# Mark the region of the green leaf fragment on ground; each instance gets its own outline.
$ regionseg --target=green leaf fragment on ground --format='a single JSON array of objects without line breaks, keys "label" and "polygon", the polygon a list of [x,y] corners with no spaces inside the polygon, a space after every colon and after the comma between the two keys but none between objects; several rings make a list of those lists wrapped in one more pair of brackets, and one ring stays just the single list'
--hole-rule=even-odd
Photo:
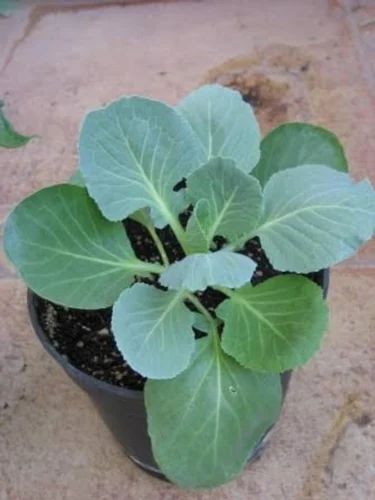
[{"label": "green leaf fragment on ground", "polygon": [[16,148],[23,146],[29,142],[34,136],[29,136],[23,135],[17,132],[13,127],[9,121],[5,116],[3,110],[3,104],[0,100],[0,147],[9,148],[9,149]]}]

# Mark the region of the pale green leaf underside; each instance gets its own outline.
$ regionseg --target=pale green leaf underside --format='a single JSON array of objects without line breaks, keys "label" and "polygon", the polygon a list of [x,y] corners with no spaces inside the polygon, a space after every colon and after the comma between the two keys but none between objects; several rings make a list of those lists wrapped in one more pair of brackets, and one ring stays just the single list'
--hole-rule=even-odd
[{"label": "pale green leaf underside", "polygon": [[231,288],[236,288],[250,281],[257,264],[248,257],[238,253],[224,250],[204,254],[195,254],[189,255],[181,260],[174,263],[165,270],[160,276],[160,282],[162,285],[175,290],[185,289],[191,291],[203,290],[210,286],[223,286]]},{"label": "pale green leaf underside", "polygon": [[9,121],[5,116],[2,109],[3,104],[0,100],[0,147],[9,148],[17,148],[22,146],[28,143],[34,136],[29,136],[23,135],[17,132],[13,127]]},{"label": "pale green leaf underside", "polygon": [[199,140],[206,162],[215,156],[234,160],[239,168],[248,174],[255,166],[260,158],[260,130],[254,114],[249,104],[244,102],[239,92],[215,84],[201,87],[190,94],[181,101],[177,107],[181,114],[186,117]]},{"label": "pale green leaf underside", "polygon": [[328,309],[323,297],[321,288],[307,278],[294,275],[274,277],[255,287],[247,285],[234,292],[232,296],[218,307],[217,314],[225,322],[222,339],[222,346],[225,351],[232,356],[243,366],[256,371],[280,372],[300,366],[307,362],[319,347],[323,335],[327,327]]},{"label": "pale green leaf underside", "polygon": [[241,367],[230,357],[226,355],[212,339],[208,337],[197,341],[196,353],[189,368],[172,380],[164,381],[147,380],[145,388],[145,396],[148,419],[148,428],[155,458],[165,475],[173,482],[185,488],[214,487],[230,480],[241,471],[253,449],[268,429],[278,417],[281,401],[280,376],[256,374]]},{"label": "pale green leaf underside", "polygon": [[158,266],[139,261],[134,255],[121,223],[108,222],[101,214],[94,203],[83,188],[67,184],[49,187],[30,196],[21,202],[10,215],[6,224],[4,237],[6,253],[30,288],[39,295],[60,304],[77,308],[90,309],[102,308],[112,305],[123,289],[133,281],[135,275],[146,275]]},{"label": "pale green leaf underside", "polygon": [[279,172],[273,175],[266,185],[264,191],[264,212],[259,227],[253,232],[260,237],[262,245],[273,267],[279,270],[306,273],[328,267],[353,255],[361,245],[372,237],[375,221],[375,193],[367,180],[355,184],[347,174],[341,173],[322,165],[306,165]]},{"label": "pale green leaf underside", "polygon": [[270,177],[276,172],[290,168],[307,164],[312,165],[325,165],[339,171],[348,172],[348,166],[342,146],[335,135],[329,131],[323,128],[304,123],[286,123],[272,130],[261,142],[261,157],[259,162],[252,174],[259,179],[260,183],[264,186]]},{"label": "pale green leaf underside", "polygon": [[163,291],[145,284],[135,284],[129,289],[124,291],[114,305],[112,320],[112,327],[117,345],[124,358],[132,368],[146,377],[156,379],[172,378],[185,369],[188,365],[194,350],[194,334],[192,328],[195,316],[183,303],[183,294],[170,291]]},{"label": "pale green leaf underside", "polygon": [[198,142],[189,125],[174,109],[160,102],[140,97],[121,98],[101,110],[91,112],[86,116],[81,131],[79,144],[80,168],[91,196],[95,199],[104,215],[111,220],[122,220],[140,208],[150,207],[153,221],[158,227],[162,227],[181,210],[181,195],[172,190],[175,185],[203,163],[204,158]]},{"label": "pale green leaf underside", "polygon": [[219,235],[229,239],[237,237],[244,233],[249,233],[255,226],[259,219],[262,202],[262,195],[259,183],[255,178],[246,174],[237,168],[235,163],[231,160],[219,158],[214,158],[190,175],[187,181],[186,197],[195,207],[187,227],[187,238],[192,249],[196,251],[207,251],[214,236]]}]

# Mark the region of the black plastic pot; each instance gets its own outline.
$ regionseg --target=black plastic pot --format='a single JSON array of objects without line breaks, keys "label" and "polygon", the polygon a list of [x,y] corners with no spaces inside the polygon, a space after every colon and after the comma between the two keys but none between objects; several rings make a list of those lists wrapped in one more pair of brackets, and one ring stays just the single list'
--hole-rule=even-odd
[{"label": "black plastic pot", "polygon": [[[147,431],[147,423],[143,392],[124,388],[112,385],[99,380],[83,372],[72,365],[56,351],[40,324],[37,315],[36,303],[40,299],[29,290],[28,295],[28,307],[32,325],[40,341],[45,349],[58,363],[70,377],[76,383],[86,392],[95,405],[104,421],[115,437],[120,443],[131,460],[137,465],[149,473],[161,479],[166,479],[158,467],[153,457],[150,440]],[[319,271],[317,280],[324,292],[324,298],[327,294],[329,283],[329,269]],[[288,388],[291,372],[281,373],[281,379],[284,399]],[[257,457],[264,447],[264,442],[271,428],[261,440],[249,458],[251,460]]]}]

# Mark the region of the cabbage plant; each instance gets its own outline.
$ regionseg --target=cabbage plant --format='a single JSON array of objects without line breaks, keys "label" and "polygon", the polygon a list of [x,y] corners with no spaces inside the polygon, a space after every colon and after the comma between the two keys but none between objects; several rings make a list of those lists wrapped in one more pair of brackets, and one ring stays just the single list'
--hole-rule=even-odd
[{"label": "cabbage plant", "polygon": [[[284,123],[262,139],[253,111],[235,91],[216,85],[207,85],[191,93],[175,107],[143,97],[124,97],[86,115],[81,128],[79,140],[79,170],[71,182],[45,188],[24,199],[10,214],[5,229],[5,251],[30,289],[41,297],[71,308],[94,309],[112,306],[112,330],[120,352],[133,369],[147,378],[144,391],[150,437],[155,458],[165,476],[182,487],[212,487],[228,481],[242,470],[257,443],[278,418],[282,397],[279,373],[304,365],[318,349],[327,326],[328,311],[319,286],[306,276],[352,256],[373,235],[375,223],[375,196],[368,179],[356,183],[349,175],[345,154],[335,135],[319,127],[300,123]],[[122,223],[131,218],[147,228],[161,259],[151,262],[137,256]],[[250,282],[258,264],[240,251],[248,240],[257,237],[272,266],[281,273],[253,287]],[[160,230],[168,225],[184,257],[173,262],[164,246]],[[200,292],[210,288],[222,294],[223,300],[213,312],[200,301]],[[196,329],[206,333],[198,338]]]}]

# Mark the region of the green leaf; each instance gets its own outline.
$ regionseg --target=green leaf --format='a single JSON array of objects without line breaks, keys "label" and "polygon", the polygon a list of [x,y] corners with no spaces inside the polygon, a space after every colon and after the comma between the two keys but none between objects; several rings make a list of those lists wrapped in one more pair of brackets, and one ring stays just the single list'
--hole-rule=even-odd
[{"label": "green leaf", "polygon": [[130,215],[130,218],[135,221],[147,228],[152,224],[152,222],[150,218],[149,210],[147,209],[140,209]]},{"label": "green leaf", "polygon": [[241,286],[245,283],[249,282],[256,267],[256,263],[248,257],[241,254],[225,250],[204,254],[197,254],[189,255],[169,266],[160,276],[160,282],[162,285],[175,290],[185,289],[191,291],[204,290],[210,286],[223,286],[234,288]]},{"label": "green leaf", "polygon": [[69,178],[68,183],[74,185],[82,187],[86,187],[85,182],[81,173],[79,170],[76,170],[74,174]]},{"label": "green leaf", "polygon": [[252,451],[264,434],[278,417],[281,401],[280,377],[276,375],[254,373],[241,367],[233,359],[222,352],[218,343],[209,336],[197,341],[196,353],[189,368],[172,380],[164,381],[147,380],[145,388],[145,397],[148,419],[148,428],[152,443],[153,454],[162,471],[172,481],[180,486],[188,488],[214,487],[230,480],[240,472]]},{"label": "green leaf", "polygon": [[335,135],[324,128],[303,123],[286,123],[272,130],[261,142],[261,159],[252,173],[259,180],[263,187],[268,180],[274,173],[290,168],[307,164],[312,165],[316,164],[328,166],[336,170],[346,172],[348,171],[348,166],[343,148]]},{"label": "green leaf", "polygon": [[209,333],[211,326],[210,322],[208,321],[207,317],[200,313],[194,313],[194,320],[193,327],[200,331],[205,333]]},{"label": "green leaf", "polygon": [[172,225],[181,209],[181,194],[172,190],[175,185],[203,163],[204,159],[197,140],[187,122],[172,108],[160,102],[138,97],[121,98],[101,110],[90,112],[86,117],[82,126],[79,144],[80,167],[90,195],[95,199],[104,215],[111,220],[122,220],[141,208],[149,207],[154,221],[158,227],[162,227],[168,223]]},{"label": "green leaf", "polygon": [[193,327],[201,332],[206,333],[210,333],[213,323],[218,329],[222,323],[222,321],[218,318],[216,318],[212,317],[210,322],[207,317],[200,313],[195,312],[194,315],[194,322]]},{"label": "green leaf", "polygon": [[2,110],[3,104],[4,103],[0,102],[0,147],[9,148],[17,148],[22,146],[28,143],[34,136],[27,136],[20,134],[13,128],[11,124],[6,118]]},{"label": "green leaf", "polygon": [[348,175],[320,165],[306,165],[275,173],[264,188],[264,211],[262,221],[254,233],[260,237],[262,246],[274,268],[283,271],[293,271],[303,273],[313,272],[336,263],[353,255],[363,243],[372,237],[375,221],[375,193],[367,180],[355,184]]},{"label": "green leaf", "polygon": [[233,161],[219,158],[214,158],[205,165],[197,170],[188,178],[186,196],[191,203],[196,205],[187,227],[187,235],[189,244],[193,250],[207,251],[214,236],[219,235],[229,239],[237,237],[246,232],[248,233],[255,227],[260,215],[262,204],[262,195],[259,183],[255,178],[246,174],[237,168]]},{"label": "green leaf", "polygon": [[195,316],[183,303],[183,293],[166,292],[145,284],[135,284],[129,289],[124,291],[116,302],[113,309],[112,327],[117,345],[124,358],[132,368],[146,377],[157,379],[172,378],[185,369],[188,365],[195,346],[194,336],[192,328]]},{"label": "green leaf", "polygon": [[307,362],[319,347],[323,335],[327,327],[328,309],[323,297],[321,288],[310,280],[301,276],[290,275],[274,277],[255,287],[247,285],[232,293],[229,299],[222,303],[215,312],[225,322],[222,339],[222,345],[223,349],[245,367],[257,371],[280,372],[300,366]]},{"label": "green leaf", "polygon": [[187,246],[188,253],[194,253],[207,252],[210,247],[210,240],[208,242],[207,229],[210,212],[210,203],[206,199],[202,199],[197,202],[191,215],[188,220],[185,232],[186,232]]},{"label": "green leaf", "polygon": [[135,275],[143,275],[162,270],[161,266],[140,261],[134,255],[121,223],[113,223],[105,220],[84,188],[66,184],[49,187],[29,196],[16,207],[7,220],[5,230],[5,251],[28,286],[39,295],[54,302],[75,308],[90,309],[103,308],[112,305],[123,289],[133,281]]},{"label": "green leaf", "polygon": [[19,7],[21,6],[19,0],[0,0],[0,16],[7,16],[10,14]]},{"label": "green leaf", "polygon": [[239,92],[215,84],[201,87],[194,91],[181,101],[177,107],[181,114],[187,118],[200,141],[206,162],[215,156],[234,160],[239,168],[246,173],[250,172],[258,162],[260,155],[260,130],[251,106],[243,101]]}]

